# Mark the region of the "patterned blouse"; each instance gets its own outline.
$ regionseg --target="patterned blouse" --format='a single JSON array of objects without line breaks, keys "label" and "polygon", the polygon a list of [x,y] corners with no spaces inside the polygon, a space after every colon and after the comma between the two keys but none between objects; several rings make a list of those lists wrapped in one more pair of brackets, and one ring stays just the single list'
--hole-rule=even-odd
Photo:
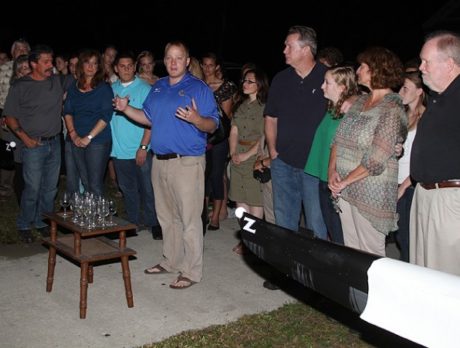
[{"label": "patterned blouse", "polygon": [[398,94],[394,93],[389,93],[376,105],[370,109],[363,111],[364,103],[370,97],[366,95],[360,96],[344,117],[337,131],[335,139],[337,159],[336,164],[336,169],[341,178],[345,178],[352,170],[361,165],[369,171],[369,176],[351,184],[342,191],[342,198],[352,205],[357,207],[359,211],[371,224],[377,230],[385,234],[397,229],[398,215],[396,211],[398,180],[398,161],[395,155],[395,144],[401,140],[400,138],[407,126],[407,116],[404,110],[402,102]]},{"label": "patterned blouse", "polygon": [[223,102],[231,98],[237,92],[237,88],[235,84],[231,81],[225,80],[222,84],[218,89],[214,91],[214,94],[216,101],[219,105]]}]

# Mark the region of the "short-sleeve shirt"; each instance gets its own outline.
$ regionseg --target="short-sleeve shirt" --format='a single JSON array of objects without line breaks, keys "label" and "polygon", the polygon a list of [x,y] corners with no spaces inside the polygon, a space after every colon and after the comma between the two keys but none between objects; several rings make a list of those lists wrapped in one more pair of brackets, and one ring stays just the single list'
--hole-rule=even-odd
[{"label": "short-sleeve shirt", "polygon": [[35,80],[28,76],[22,77],[14,82],[9,91],[4,107],[3,115],[16,118],[24,131],[31,137],[49,137],[57,135],[61,130],[61,115],[63,95],[63,90],[58,76],[54,75],[49,78],[44,80]]},{"label": "short-sleeve shirt", "polygon": [[151,147],[155,154],[164,154],[175,153],[186,156],[199,156],[204,154],[206,149],[207,133],[200,130],[192,124],[185,121],[175,116],[176,111],[178,107],[192,107],[192,100],[193,98],[197,106],[198,112],[202,117],[210,117],[219,125],[219,117],[216,102],[212,91],[204,82],[190,74],[186,73],[181,81],[173,85],[169,84],[169,77],[162,78],[153,85],[143,105],[143,110],[146,116],[150,121],[152,125]]},{"label": "short-sleeve shirt", "polygon": [[331,112],[327,112],[325,116],[318,127],[312,144],[310,153],[308,157],[307,163],[304,169],[306,173],[319,178],[321,180],[327,182],[328,180],[328,167],[331,147],[337,128],[342,120],[338,118],[335,118]]},{"label": "short-sleeve shirt", "polygon": [[327,101],[321,88],[327,68],[320,63],[316,63],[311,72],[304,78],[300,77],[292,67],[290,67],[278,73],[274,78],[270,87],[268,99],[264,112],[264,115],[277,118],[277,128],[276,149],[279,154],[279,158],[289,165],[303,170],[307,159],[315,132],[326,111]]},{"label": "short-sleeve shirt", "polygon": [[[111,156],[120,159],[134,159],[141,143],[142,138],[144,134],[145,127],[130,119],[120,111],[115,111],[112,117],[110,124],[112,132],[112,149]],[[129,105],[136,108],[141,108],[151,88],[150,85],[139,77],[137,77],[128,85],[123,85],[120,80],[113,83],[112,87],[114,94],[123,97],[129,96]]]},{"label": "short-sleeve shirt", "polygon": [[458,76],[448,87],[442,94],[434,93],[429,97],[426,109],[417,126],[417,132],[413,143],[411,155],[410,169],[411,175],[416,181],[424,183],[434,183],[451,179],[460,179],[460,160],[457,159],[460,152],[460,76]]}]

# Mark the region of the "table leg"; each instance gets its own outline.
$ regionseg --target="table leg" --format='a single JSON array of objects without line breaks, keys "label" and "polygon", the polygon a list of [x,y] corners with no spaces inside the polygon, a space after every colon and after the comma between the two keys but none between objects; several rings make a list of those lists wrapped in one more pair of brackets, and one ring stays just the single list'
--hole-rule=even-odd
[{"label": "table leg", "polygon": [[94,265],[90,264],[88,270],[88,283],[92,284],[93,282],[93,276],[94,272],[93,270],[93,266]]},{"label": "table leg", "polygon": [[88,269],[89,265],[88,262],[85,262],[81,263],[81,277],[80,284],[81,282],[80,293],[80,318],[82,319],[86,318],[87,300],[88,278]]},{"label": "table leg", "polygon": [[74,232],[74,252],[76,256],[80,256],[81,252],[81,237],[80,233]]},{"label": "table leg", "polygon": [[120,231],[119,234],[119,245],[120,249],[122,249],[126,248],[126,231]]},{"label": "table leg", "polygon": [[128,258],[130,258],[127,256],[122,256],[121,259],[122,266],[122,270],[125,288],[126,297],[129,309],[130,307],[131,309],[134,305],[133,300],[133,296],[131,284],[130,273]]},{"label": "table leg", "polygon": [[52,219],[51,224],[50,239],[52,242],[56,242],[57,238],[57,225],[56,221],[53,221]]},{"label": "table leg", "polygon": [[46,290],[47,292],[51,292],[54,279],[54,273],[56,261],[56,248],[52,246],[49,247],[48,268],[46,286]]}]

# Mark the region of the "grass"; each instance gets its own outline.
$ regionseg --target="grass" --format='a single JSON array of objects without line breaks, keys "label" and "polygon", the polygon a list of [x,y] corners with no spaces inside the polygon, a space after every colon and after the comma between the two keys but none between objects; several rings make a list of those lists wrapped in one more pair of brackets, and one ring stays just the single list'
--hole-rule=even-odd
[{"label": "grass", "polygon": [[[274,311],[252,315],[247,315],[234,322],[223,325],[216,325],[200,330],[187,331],[171,337],[161,342],[144,345],[143,348],[159,347],[166,348],[221,347],[261,347],[364,347],[416,347],[413,343],[364,322],[357,315],[292,281],[290,289],[284,289],[300,301],[296,303],[286,305]],[[19,243],[15,222],[18,211],[18,206],[14,196],[1,201],[0,218],[0,244],[8,244]],[[122,199],[114,197],[115,190],[107,185],[108,196],[116,200],[120,217],[125,217]],[[64,180],[60,181],[59,192],[63,192]],[[56,209],[60,208],[56,203]]]}]

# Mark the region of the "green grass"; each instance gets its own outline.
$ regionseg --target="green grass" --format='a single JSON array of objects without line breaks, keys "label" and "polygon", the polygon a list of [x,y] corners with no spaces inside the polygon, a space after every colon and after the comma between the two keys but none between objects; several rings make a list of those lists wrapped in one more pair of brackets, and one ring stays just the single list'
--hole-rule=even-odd
[{"label": "green grass", "polygon": [[310,306],[300,303],[286,305],[272,312],[245,316],[237,321],[224,325],[214,326],[198,331],[187,331],[158,343],[142,346],[146,348],[155,347],[167,348],[180,347],[184,348],[201,347],[294,347],[370,347],[370,345],[364,342],[356,335],[350,333],[348,327],[330,319],[325,315]]}]

